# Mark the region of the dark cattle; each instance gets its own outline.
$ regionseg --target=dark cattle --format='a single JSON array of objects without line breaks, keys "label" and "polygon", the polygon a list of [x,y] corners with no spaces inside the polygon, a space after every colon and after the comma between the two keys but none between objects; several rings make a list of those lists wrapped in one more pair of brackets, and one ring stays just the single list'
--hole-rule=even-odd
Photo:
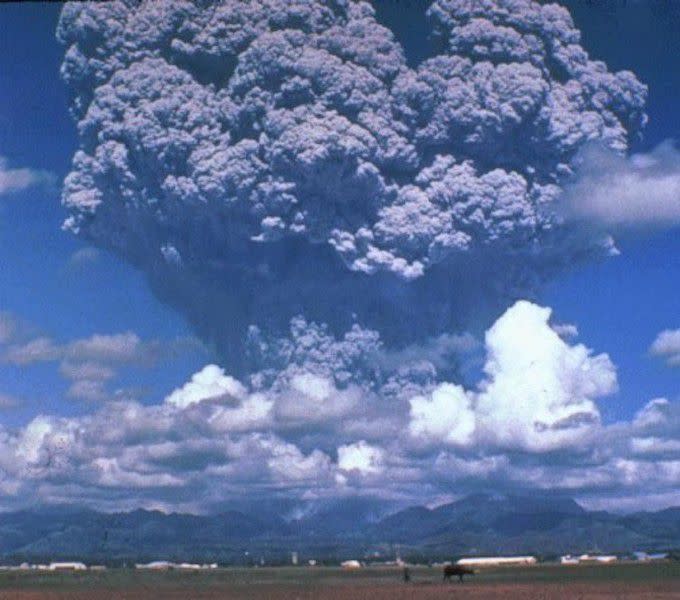
[{"label": "dark cattle", "polygon": [[463,575],[474,575],[474,571],[471,569],[456,565],[448,565],[444,567],[444,572],[443,581],[450,581],[451,578],[456,576],[459,578],[459,582],[463,584]]}]

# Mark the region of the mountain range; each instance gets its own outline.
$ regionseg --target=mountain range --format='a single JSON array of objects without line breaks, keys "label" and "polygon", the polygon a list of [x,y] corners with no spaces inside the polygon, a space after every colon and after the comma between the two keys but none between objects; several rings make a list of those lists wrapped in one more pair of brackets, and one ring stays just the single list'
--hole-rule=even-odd
[{"label": "mountain range", "polygon": [[35,562],[63,559],[74,559],[112,564],[161,559],[180,561],[215,561],[231,564],[277,563],[290,561],[291,552],[297,552],[301,561],[313,558],[330,562],[350,557],[376,560],[393,558],[398,555],[415,560],[450,559],[459,555],[500,554],[532,554],[547,558],[566,553],[599,552],[629,553],[634,550],[666,551],[680,548],[680,507],[621,515],[600,511],[588,511],[572,499],[514,495],[475,494],[432,509],[421,506],[414,506],[380,517],[374,505],[353,501],[343,501],[294,519],[287,519],[260,511],[250,514],[236,510],[205,516],[144,510],[116,513],[105,513],[71,507],[55,507],[0,513],[0,555],[6,563],[28,560]]}]

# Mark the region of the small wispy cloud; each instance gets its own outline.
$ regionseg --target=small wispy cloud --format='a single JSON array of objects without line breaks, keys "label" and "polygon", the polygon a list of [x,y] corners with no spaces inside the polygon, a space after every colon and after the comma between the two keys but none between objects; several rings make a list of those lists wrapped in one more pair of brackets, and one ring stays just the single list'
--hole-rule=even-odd
[{"label": "small wispy cloud", "polygon": [[55,179],[54,175],[47,171],[34,169],[25,167],[21,168],[11,168],[6,158],[0,156],[0,196],[21,191],[37,185],[49,185],[54,183]]},{"label": "small wispy cloud", "polygon": [[66,393],[66,397],[76,400],[82,400],[90,402],[104,402],[112,398],[111,394],[107,390],[103,381],[90,379],[79,379],[72,382]]},{"label": "small wispy cloud", "polygon": [[100,258],[100,251],[93,247],[85,247],[76,251],[69,257],[67,266],[73,268],[78,268],[95,263]]},{"label": "small wispy cloud", "polygon": [[0,354],[0,362],[18,367],[25,367],[42,363],[56,363],[62,378],[70,383],[66,394],[67,398],[89,401],[105,401],[119,398],[122,394],[128,398],[138,395],[133,390],[127,389],[110,392],[108,387],[116,378],[120,370],[127,367],[144,368],[153,368],[160,359],[177,356],[186,352],[206,351],[193,337],[181,337],[166,341],[156,340],[143,340],[135,333],[131,331],[113,334],[97,334],[61,343],[48,336],[27,337],[26,331],[16,335],[17,321],[13,314],[0,312],[0,345],[4,346]]},{"label": "small wispy cloud", "polygon": [[112,368],[100,363],[92,362],[77,362],[63,361],[59,370],[62,376],[68,379],[75,380],[92,380],[105,381],[114,377],[116,373]]},{"label": "small wispy cloud", "polygon": [[59,359],[61,352],[60,348],[48,337],[39,337],[24,343],[14,344],[7,349],[3,356],[3,362],[18,366],[23,366],[41,362],[47,362]]},{"label": "small wispy cloud", "polygon": [[15,397],[11,395],[0,393],[0,410],[15,408],[19,405],[19,400]]},{"label": "small wispy cloud", "polygon": [[17,325],[16,320],[13,315],[7,312],[0,311],[0,344],[6,344],[11,341],[16,331]]},{"label": "small wispy cloud", "polygon": [[561,338],[566,339],[572,339],[578,337],[579,333],[578,328],[576,325],[568,323],[555,323],[550,326]]},{"label": "small wispy cloud", "polygon": [[93,402],[110,400],[111,396],[106,387],[107,382],[115,378],[117,374],[116,370],[109,365],[99,362],[88,361],[82,362],[66,359],[61,362],[59,369],[60,375],[71,382],[66,393],[68,398]]},{"label": "small wispy cloud", "polygon": [[680,328],[674,330],[668,329],[659,333],[650,347],[650,354],[663,358],[670,367],[680,367]]},{"label": "small wispy cloud", "polygon": [[127,332],[109,335],[95,334],[87,338],[78,339],[64,344],[59,344],[48,337],[39,337],[22,344],[16,344],[9,347],[3,357],[5,362],[19,366],[28,365],[41,362],[51,362],[61,360],[65,360],[73,362],[97,362],[121,364],[126,363],[153,363],[161,351],[159,343],[153,342],[143,342],[134,332]]},{"label": "small wispy cloud", "polygon": [[161,353],[160,343],[154,342],[143,342],[133,331],[110,335],[95,334],[87,338],[73,340],[65,344],[60,344],[48,337],[38,337],[22,343],[15,343],[8,346],[2,357],[2,361],[17,366],[28,366],[32,364],[58,362],[60,375],[70,382],[66,394],[67,398],[89,401],[104,401],[114,398],[107,390],[107,383],[116,377],[118,368],[127,365],[152,366]]}]

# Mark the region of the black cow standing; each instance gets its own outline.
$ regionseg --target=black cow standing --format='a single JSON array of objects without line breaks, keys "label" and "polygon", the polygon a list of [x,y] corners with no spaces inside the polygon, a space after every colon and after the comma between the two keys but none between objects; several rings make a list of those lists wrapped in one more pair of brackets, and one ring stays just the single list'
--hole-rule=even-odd
[{"label": "black cow standing", "polygon": [[444,570],[443,581],[450,581],[452,577],[458,576],[459,582],[463,584],[463,575],[474,575],[474,571],[471,569],[456,565],[445,565]]}]

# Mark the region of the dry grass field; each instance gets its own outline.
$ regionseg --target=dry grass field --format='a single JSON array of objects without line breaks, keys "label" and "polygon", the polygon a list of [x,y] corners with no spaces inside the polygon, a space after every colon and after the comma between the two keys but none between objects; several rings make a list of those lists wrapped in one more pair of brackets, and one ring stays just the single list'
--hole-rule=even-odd
[{"label": "dry grass field", "polygon": [[399,569],[368,568],[353,572],[332,568],[288,568],[224,569],[202,573],[167,572],[163,573],[136,572],[131,570],[111,570],[100,573],[40,573],[8,572],[0,574],[0,600],[218,600],[335,600],[348,599],[371,600],[432,600],[457,598],[469,600],[501,599],[506,600],[590,599],[601,600],[661,600],[680,599],[680,563],[661,563],[657,564],[621,564],[606,566],[542,566],[523,568],[485,569],[463,584],[441,582],[441,570],[437,568],[415,567],[411,569],[412,581],[408,584],[402,583]]}]

